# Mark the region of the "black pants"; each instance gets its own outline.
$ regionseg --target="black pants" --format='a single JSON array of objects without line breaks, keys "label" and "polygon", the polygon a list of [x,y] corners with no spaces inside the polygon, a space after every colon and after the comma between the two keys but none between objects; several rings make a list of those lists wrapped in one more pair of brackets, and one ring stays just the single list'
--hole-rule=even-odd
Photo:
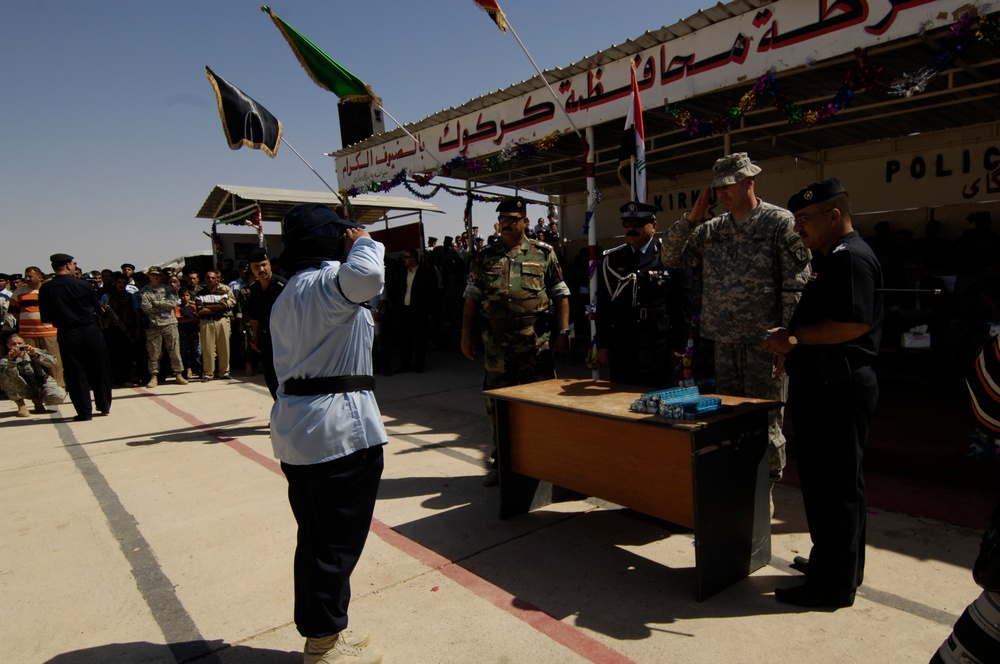
[{"label": "black pants", "polygon": [[405,371],[413,370],[419,372],[424,372],[429,321],[427,310],[411,306],[402,306],[402,322],[400,334],[401,369]]},{"label": "black pants", "polygon": [[297,543],[294,562],[295,604],[294,617],[299,633],[306,637],[324,637],[340,632],[348,626],[348,607],[351,595],[350,578],[363,550],[370,527],[384,462],[381,444],[322,464],[299,466],[281,464],[289,485],[289,501],[298,526]]},{"label": "black pants", "polygon": [[259,346],[259,351],[260,365],[264,376],[265,382],[272,397],[276,401],[276,394],[279,384],[273,362],[273,348],[270,336],[262,333],[259,336],[260,341]]},{"label": "black pants", "polygon": [[868,366],[851,373],[850,379],[826,385],[819,378],[790,376],[788,410],[794,429],[802,495],[813,546],[810,553],[807,583],[835,592],[852,592],[862,583],[864,571],[867,499],[862,470],[863,454],[878,395],[878,386],[874,371]]},{"label": "black pants", "polygon": [[58,332],[57,339],[64,367],[64,379],[69,396],[78,415],[89,416],[93,411],[90,394],[92,389],[97,409],[102,412],[110,412],[112,396],[110,361],[107,348],[102,331],[96,323],[74,329]]}]

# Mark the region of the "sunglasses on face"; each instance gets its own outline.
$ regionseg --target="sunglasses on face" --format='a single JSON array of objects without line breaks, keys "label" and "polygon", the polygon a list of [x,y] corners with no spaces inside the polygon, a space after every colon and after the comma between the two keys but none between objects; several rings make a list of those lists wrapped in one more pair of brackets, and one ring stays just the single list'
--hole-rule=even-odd
[{"label": "sunglasses on face", "polygon": [[501,223],[516,223],[524,219],[524,217],[513,215],[498,215],[498,221]]}]

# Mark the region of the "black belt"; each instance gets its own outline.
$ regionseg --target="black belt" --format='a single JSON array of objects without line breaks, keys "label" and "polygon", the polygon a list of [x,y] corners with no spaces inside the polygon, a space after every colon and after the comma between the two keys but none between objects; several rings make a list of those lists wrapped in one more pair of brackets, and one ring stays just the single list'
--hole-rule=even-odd
[{"label": "black belt", "polygon": [[284,382],[284,394],[295,396],[308,396],[372,390],[376,387],[374,376],[368,375],[353,375],[351,376],[343,376],[308,378],[291,378]]}]

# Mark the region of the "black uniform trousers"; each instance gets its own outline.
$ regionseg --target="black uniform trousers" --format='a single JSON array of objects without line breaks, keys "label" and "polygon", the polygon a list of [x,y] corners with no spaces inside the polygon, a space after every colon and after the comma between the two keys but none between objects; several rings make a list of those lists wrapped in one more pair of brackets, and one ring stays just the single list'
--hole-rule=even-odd
[{"label": "black uniform trousers", "polygon": [[802,495],[813,546],[810,553],[807,583],[824,591],[852,592],[862,583],[864,572],[867,499],[862,470],[863,454],[878,395],[876,375],[871,367],[863,367],[852,372],[848,379],[826,384],[817,376],[789,376],[788,411],[794,430]]},{"label": "black uniform trousers", "polygon": [[332,635],[346,629],[348,624],[348,607],[351,595],[350,578],[364,548],[370,527],[384,462],[383,448],[380,444],[325,463],[299,466],[282,463],[281,467],[288,481],[289,501],[298,526],[297,543],[294,559],[294,584],[295,588],[294,619],[301,636],[316,638]]},{"label": "black uniform trousers", "polygon": [[402,325],[399,331],[400,337],[401,371],[408,371],[413,370],[417,372],[424,372],[429,323],[428,313],[425,308],[405,305],[401,308],[402,314]]},{"label": "black uniform trousers", "polygon": [[64,368],[64,379],[66,388],[77,414],[81,416],[91,416],[93,411],[90,394],[92,389],[94,397],[94,403],[99,411],[106,413],[110,411],[112,397],[111,374],[109,355],[102,330],[95,322],[78,328],[58,331],[57,339]]},{"label": "black uniform trousers", "polygon": [[261,367],[267,387],[273,399],[276,400],[276,395],[279,383],[273,361],[273,345],[269,333],[261,330],[259,337],[259,348],[258,346]]}]

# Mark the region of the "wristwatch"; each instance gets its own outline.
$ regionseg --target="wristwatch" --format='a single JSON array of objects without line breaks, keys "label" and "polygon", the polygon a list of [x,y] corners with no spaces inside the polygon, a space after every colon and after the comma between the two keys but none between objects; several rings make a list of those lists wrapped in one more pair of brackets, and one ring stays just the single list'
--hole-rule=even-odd
[{"label": "wristwatch", "polygon": [[557,332],[561,335],[566,336],[570,336],[572,330],[568,329],[562,329]]},{"label": "wristwatch", "polygon": [[799,341],[795,335],[789,330],[788,341],[788,343],[794,346],[799,344]]}]

